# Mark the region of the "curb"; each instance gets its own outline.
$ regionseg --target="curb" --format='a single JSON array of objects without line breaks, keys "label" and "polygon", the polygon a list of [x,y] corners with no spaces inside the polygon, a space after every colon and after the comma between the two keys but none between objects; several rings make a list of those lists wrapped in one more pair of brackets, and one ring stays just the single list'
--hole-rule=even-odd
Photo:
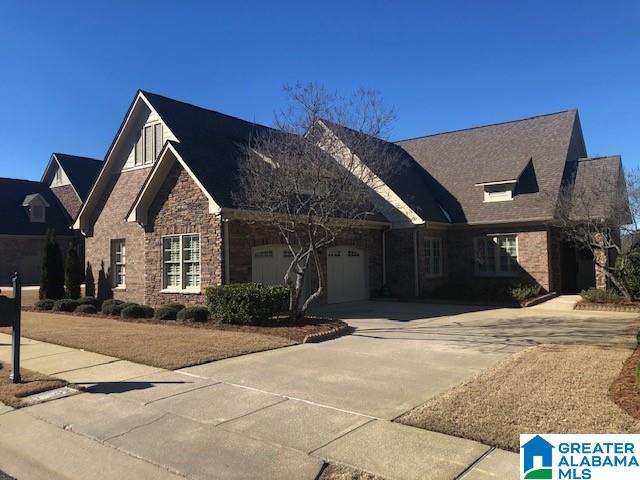
[{"label": "curb", "polygon": [[307,335],[303,340],[302,343],[318,343],[329,340],[334,339],[343,335],[350,331],[351,327],[347,324],[343,322],[343,324],[339,326],[325,332],[316,333]]},{"label": "curb", "polygon": [[632,305],[627,305],[603,304],[580,301],[575,305],[574,310],[591,311],[602,311],[628,313],[640,313],[640,306]]}]

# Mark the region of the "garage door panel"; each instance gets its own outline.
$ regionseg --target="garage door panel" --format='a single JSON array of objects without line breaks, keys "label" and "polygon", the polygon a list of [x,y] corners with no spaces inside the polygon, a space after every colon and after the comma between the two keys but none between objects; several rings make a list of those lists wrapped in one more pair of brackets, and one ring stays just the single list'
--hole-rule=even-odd
[{"label": "garage door panel", "polygon": [[328,303],[336,303],[363,300],[368,298],[366,283],[367,282],[365,257],[362,251],[353,247],[333,247],[327,251],[327,279]]}]

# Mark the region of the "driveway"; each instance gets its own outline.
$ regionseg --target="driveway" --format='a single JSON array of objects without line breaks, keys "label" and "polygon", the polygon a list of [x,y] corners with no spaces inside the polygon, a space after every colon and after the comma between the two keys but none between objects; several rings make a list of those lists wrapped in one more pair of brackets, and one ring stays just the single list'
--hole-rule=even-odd
[{"label": "driveway", "polygon": [[[17,438],[22,449],[33,448],[44,438],[49,446],[36,454],[39,459],[49,452],[48,469],[72,468],[60,460],[64,445],[70,438],[87,452],[94,450],[122,456],[123,468],[140,468],[140,478],[161,478],[156,468],[162,468],[163,477],[185,476],[189,478],[316,478],[323,461],[336,461],[390,478],[407,479],[430,477],[434,479],[477,478],[511,478],[517,473],[518,456],[475,442],[388,422],[406,411],[519,350],[540,343],[596,343],[608,345],[631,345],[640,324],[637,315],[570,312],[547,309],[501,309],[431,304],[380,302],[363,302],[323,308],[323,313],[342,318],[354,328],[354,334],[321,344],[307,344],[243,356],[180,370],[120,375],[117,381],[101,381],[93,376],[110,365],[63,372],[76,382],[95,383],[90,394],[83,394],[0,415],[0,446],[10,447]],[[0,465],[18,457],[7,449],[7,456],[0,455]],[[72,471],[82,471],[82,460],[74,460]],[[101,462],[92,463],[99,470]]]}]

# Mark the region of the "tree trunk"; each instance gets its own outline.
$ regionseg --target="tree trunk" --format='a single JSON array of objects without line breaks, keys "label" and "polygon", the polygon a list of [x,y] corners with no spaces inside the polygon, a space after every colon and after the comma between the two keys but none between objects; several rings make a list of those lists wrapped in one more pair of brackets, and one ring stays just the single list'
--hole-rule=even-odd
[{"label": "tree trunk", "polygon": [[626,286],[623,282],[610,272],[607,268],[603,268],[603,272],[606,278],[611,281],[616,288],[618,288],[627,301],[632,301],[633,299]]}]

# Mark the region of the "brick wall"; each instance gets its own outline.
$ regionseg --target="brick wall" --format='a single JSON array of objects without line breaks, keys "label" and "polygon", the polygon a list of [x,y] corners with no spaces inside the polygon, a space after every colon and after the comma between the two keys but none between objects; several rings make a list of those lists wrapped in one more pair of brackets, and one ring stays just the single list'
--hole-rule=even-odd
[{"label": "brick wall", "polygon": [[[104,192],[101,205],[96,210],[94,214],[94,222],[91,236],[86,238],[85,244],[87,267],[91,270],[96,290],[101,297],[112,297],[127,301],[143,302],[144,298],[144,266],[145,262],[144,247],[144,232],[141,226],[135,223],[126,221],[126,216],[149,172],[148,168],[115,174],[110,185]],[[124,239],[126,243],[126,289],[112,289],[111,270],[111,242],[115,239]]]},{"label": "brick wall", "polygon": [[386,232],[386,268],[387,286],[395,296],[415,296],[414,255],[414,228],[405,228],[403,229],[393,229]]},{"label": "brick wall", "polygon": [[[230,220],[228,225],[229,237],[230,271],[230,283],[250,282],[252,278],[251,266],[252,262],[252,249],[257,246],[275,244],[284,244],[275,228],[265,223],[236,220]],[[358,228],[342,232],[333,244],[337,246],[349,245],[363,250],[367,260],[369,287],[370,295],[375,295],[382,285],[382,264],[381,229]],[[325,279],[327,271],[326,248],[321,253],[321,261]],[[310,281],[311,290],[317,288],[317,280],[313,275]],[[326,288],[321,301],[326,301]]]},{"label": "brick wall", "polygon": [[[39,285],[41,274],[42,257],[46,238],[45,236],[24,236],[0,235],[0,285],[8,286],[12,277],[14,272],[20,272],[24,285]],[[57,241],[64,257],[71,241],[73,241],[73,237],[61,236],[56,236]]]},{"label": "brick wall", "polygon": [[65,185],[61,186],[51,187],[51,190],[61,203],[71,218],[75,219],[77,214],[81,208],[82,204],[75,191],[71,185]]},{"label": "brick wall", "polygon": [[[196,305],[206,305],[205,290],[209,286],[222,284],[222,241],[220,217],[209,213],[208,200],[186,171],[177,161],[168,174],[150,207],[148,214],[149,221],[145,234],[145,285],[144,302],[154,306],[172,302]],[[201,245],[201,294],[162,293],[162,235],[199,233]]]}]

